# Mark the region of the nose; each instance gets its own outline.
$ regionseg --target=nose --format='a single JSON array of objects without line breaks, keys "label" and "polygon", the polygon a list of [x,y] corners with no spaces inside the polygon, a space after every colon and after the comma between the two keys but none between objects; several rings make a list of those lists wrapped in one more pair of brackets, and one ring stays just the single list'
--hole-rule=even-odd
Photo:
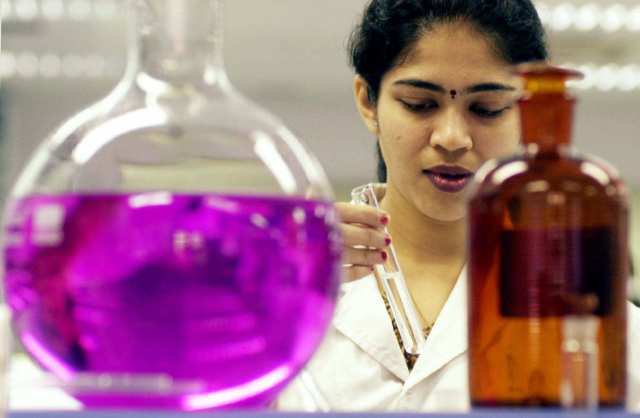
[{"label": "nose", "polygon": [[469,133],[466,122],[464,118],[456,108],[452,107],[443,111],[434,122],[433,129],[431,135],[431,145],[436,148],[443,150],[449,153],[456,153],[469,150],[473,147],[473,142]]}]

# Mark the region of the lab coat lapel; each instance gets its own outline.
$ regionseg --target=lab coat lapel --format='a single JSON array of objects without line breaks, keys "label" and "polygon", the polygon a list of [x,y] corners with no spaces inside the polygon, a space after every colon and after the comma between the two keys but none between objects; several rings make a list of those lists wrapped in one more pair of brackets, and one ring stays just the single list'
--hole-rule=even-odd
[{"label": "lab coat lapel", "polygon": [[468,347],[467,328],[467,280],[466,267],[461,273],[448,299],[439,315],[423,348],[423,352],[418,359],[406,384],[407,389],[417,384],[448,364],[452,360],[466,351]]},{"label": "lab coat lapel", "polygon": [[410,375],[404,358],[401,352],[390,320],[377,286],[375,279],[372,275],[359,280],[343,285],[344,293],[340,300],[334,316],[333,323],[336,329],[350,339],[364,351],[392,373],[404,382]]}]

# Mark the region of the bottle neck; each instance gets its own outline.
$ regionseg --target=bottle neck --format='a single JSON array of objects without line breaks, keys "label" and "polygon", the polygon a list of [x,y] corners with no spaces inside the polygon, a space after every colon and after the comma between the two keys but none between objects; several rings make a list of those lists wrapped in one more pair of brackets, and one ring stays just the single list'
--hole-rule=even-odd
[{"label": "bottle neck", "polygon": [[568,146],[571,142],[573,118],[573,112],[575,100],[563,91],[547,93],[536,93],[520,101],[520,111],[522,131],[522,141],[525,145],[534,144],[541,150],[552,150],[562,146]]},{"label": "bottle neck", "polygon": [[130,27],[129,73],[135,73],[135,77],[150,80],[177,87],[206,84],[210,85],[228,83],[223,61],[222,28],[222,0],[129,0],[131,11]]}]

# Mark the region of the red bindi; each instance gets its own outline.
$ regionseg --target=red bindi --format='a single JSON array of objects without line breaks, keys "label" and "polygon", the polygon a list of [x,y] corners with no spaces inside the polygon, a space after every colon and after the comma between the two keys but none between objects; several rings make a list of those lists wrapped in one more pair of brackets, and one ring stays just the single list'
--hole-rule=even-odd
[{"label": "red bindi", "polygon": [[457,95],[457,91],[455,90],[451,90],[450,93],[452,99],[455,99]]}]

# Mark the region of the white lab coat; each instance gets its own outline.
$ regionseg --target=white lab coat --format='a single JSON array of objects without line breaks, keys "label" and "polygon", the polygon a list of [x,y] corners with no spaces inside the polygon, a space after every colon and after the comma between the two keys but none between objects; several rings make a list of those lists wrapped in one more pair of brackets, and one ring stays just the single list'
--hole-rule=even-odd
[{"label": "white lab coat", "polygon": [[[372,275],[354,282],[344,284],[332,324],[324,341],[306,368],[306,380],[296,378],[280,396],[275,406],[281,410],[310,411],[316,409],[317,397],[310,396],[309,389],[318,391],[331,410],[368,411],[375,410],[464,411],[469,409],[467,373],[468,364],[467,345],[467,277],[463,271],[436,321],[426,342],[423,352],[410,373],[401,353],[384,304]],[[628,316],[628,409],[640,409],[640,310],[629,303]]]}]

